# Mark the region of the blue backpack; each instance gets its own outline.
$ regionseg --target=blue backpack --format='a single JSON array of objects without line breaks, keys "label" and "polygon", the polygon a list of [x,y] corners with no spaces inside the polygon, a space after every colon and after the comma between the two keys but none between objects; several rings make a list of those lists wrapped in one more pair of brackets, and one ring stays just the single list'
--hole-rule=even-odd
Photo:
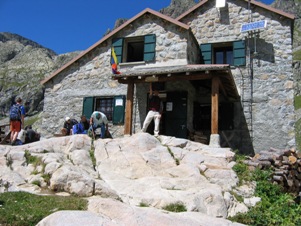
[{"label": "blue backpack", "polygon": [[10,120],[13,121],[21,121],[21,108],[20,110],[21,105],[20,105],[15,104],[11,106],[10,111]]},{"label": "blue backpack", "polygon": [[84,128],[82,124],[80,123],[76,123],[78,124],[73,125],[72,129],[72,133],[75,134],[83,134],[84,132]]}]

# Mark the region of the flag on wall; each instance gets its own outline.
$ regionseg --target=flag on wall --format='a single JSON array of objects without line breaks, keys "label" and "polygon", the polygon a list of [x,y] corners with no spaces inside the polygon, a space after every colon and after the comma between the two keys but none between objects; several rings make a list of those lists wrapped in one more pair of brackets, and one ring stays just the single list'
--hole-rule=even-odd
[{"label": "flag on wall", "polygon": [[113,46],[112,45],[111,51],[112,51],[111,55],[112,55],[111,59],[112,73],[115,74],[121,74],[117,69],[118,61],[115,51]]}]

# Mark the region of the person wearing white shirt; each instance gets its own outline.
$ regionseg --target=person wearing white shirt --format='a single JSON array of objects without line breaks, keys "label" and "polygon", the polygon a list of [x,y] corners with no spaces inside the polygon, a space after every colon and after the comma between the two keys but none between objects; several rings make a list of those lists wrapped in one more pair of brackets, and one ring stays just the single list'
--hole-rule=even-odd
[{"label": "person wearing white shirt", "polygon": [[97,111],[94,111],[91,116],[90,119],[90,126],[89,130],[92,131],[92,132],[95,138],[95,131],[97,128],[101,128],[101,137],[102,139],[106,137],[105,136],[106,130],[108,130],[108,120],[105,114],[101,112]]}]

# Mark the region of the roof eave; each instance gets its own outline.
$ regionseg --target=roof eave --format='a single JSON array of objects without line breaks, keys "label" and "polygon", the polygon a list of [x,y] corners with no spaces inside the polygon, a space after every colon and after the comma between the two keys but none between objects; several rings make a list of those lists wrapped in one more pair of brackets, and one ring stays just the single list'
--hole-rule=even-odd
[{"label": "roof eave", "polygon": [[[263,3],[253,0],[251,0],[250,3],[254,5],[258,6],[265,9],[283,16],[293,20],[295,19],[295,16],[291,14],[287,13],[283,11],[272,7]],[[188,15],[192,12],[200,7],[205,4],[209,0],[203,0],[201,1],[193,7],[176,18],[176,20],[180,20],[179,21]],[[243,0],[246,2],[248,2],[248,0]]]}]

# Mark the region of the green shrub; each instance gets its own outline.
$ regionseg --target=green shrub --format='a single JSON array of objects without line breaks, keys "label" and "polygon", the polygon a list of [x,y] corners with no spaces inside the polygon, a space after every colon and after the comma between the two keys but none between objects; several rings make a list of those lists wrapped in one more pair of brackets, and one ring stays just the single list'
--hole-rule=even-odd
[{"label": "green shrub", "polygon": [[41,182],[38,180],[36,180],[31,183],[40,187],[41,186]]},{"label": "green shrub", "polygon": [[139,205],[139,207],[149,207],[149,205],[145,203],[141,202]]},{"label": "green shrub", "polygon": [[42,174],[42,178],[43,178],[47,185],[51,185],[50,184],[51,175],[49,174],[44,174],[46,173]]},{"label": "green shrub", "polygon": [[239,184],[240,186],[242,182],[243,184],[243,181],[251,181],[251,174],[249,170],[247,165],[244,162],[244,161],[246,158],[246,157],[242,155],[237,154],[235,155],[236,159],[236,163],[232,168],[236,173],[239,179],[240,184]]},{"label": "green shrub", "polygon": [[[249,171],[248,179],[256,182],[256,187],[254,196],[260,197],[261,201],[255,207],[251,207],[247,213],[242,214],[238,214],[234,217],[230,217],[229,220],[237,222],[248,225],[255,225],[270,226],[274,225],[285,226],[301,225],[301,205],[296,203],[294,200],[296,198],[291,194],[285,193],[281,186],[272,183],[271,179],[272,171],[271,169],[265,170],[256,169],[253,171]],[[237,166],[236,170],[244,175],[247,173],[244,170],[243,163],[242,162]]]},{"label": "green shrub", "polygon": [[27,150],[25,150],[24,156],[26,160],[26,164],[29,165],[27,164],[32,164],[36,166],[42,161],[37,157],[36,156],[32,156],[30,152]]},{"label": "green shrub", "polygon": [[166,210],[170,212],[186,212],[187,210],[183,203],[181,202],[175,202],[177,203],[172,203],[167,205],[162,208],[162,209]]}]

